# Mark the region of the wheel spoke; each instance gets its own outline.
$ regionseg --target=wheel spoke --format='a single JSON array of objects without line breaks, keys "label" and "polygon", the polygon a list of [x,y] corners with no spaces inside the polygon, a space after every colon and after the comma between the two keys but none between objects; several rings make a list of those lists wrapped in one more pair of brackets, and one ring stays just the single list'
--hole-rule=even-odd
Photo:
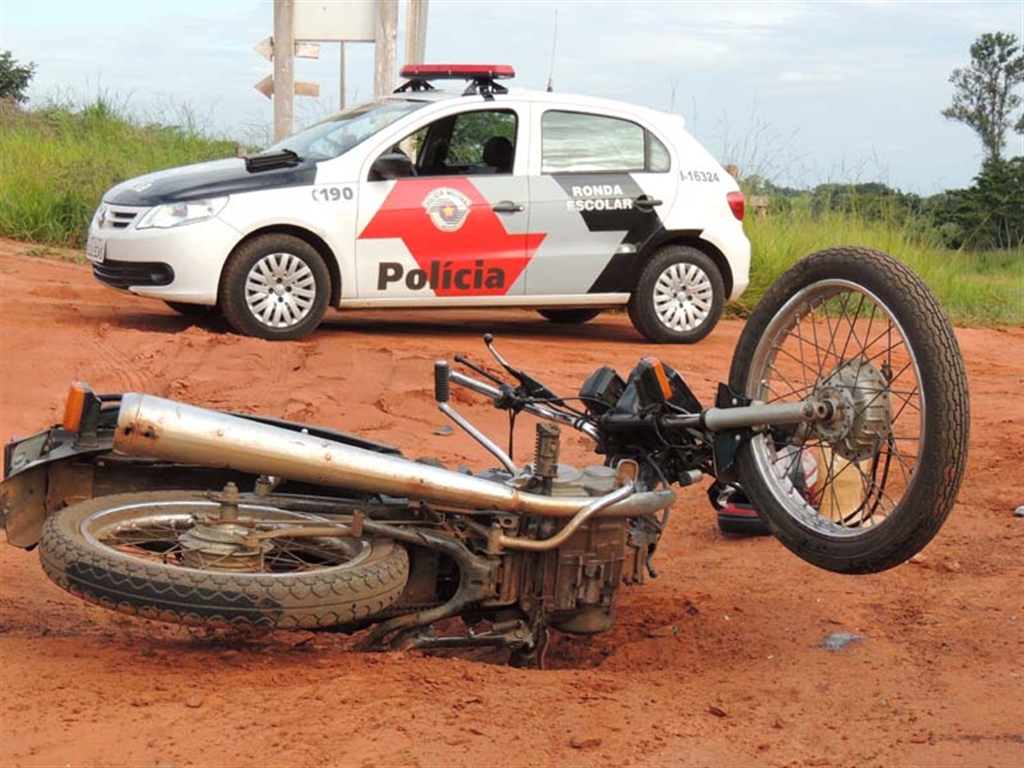
[{"label": "wheel spoke", "polygon": [[[846,415],[832,425],[807,426],[788,452],[774,448],[771,439],[762,437],[760,449],[774,468],[775,492],[792,515],[814,526],[827,525],[836,528],[836,535],[852,535],[859,527],[881,525],[898,507],[900,498],[911,484],[920,453],[922,408],[918,366],[900,331],[885,308],[862,290],[825,287],[809,292],[803,302],[794,302],[791,317],[774,332],[774,339],[751,368],[752,397],[771,403],[813,398],[823,386],[837,398]],[[817,461],[817,482],[810,498],[799,487],[801,455],[808,450]]]}]

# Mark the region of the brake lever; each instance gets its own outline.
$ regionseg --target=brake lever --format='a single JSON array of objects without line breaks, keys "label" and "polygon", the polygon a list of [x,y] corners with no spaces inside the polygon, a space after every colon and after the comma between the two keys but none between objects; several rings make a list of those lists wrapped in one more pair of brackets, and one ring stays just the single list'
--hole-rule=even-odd
[{"label": "brake lever", "polygon": [[518,380],[529,396],[538,397],[557,405],[564,405],[564,401],[539,381],[528,374],[515,368],[502,358],[493,345],[494,336],[488,333],[483,335],[483,340],[488,349],[500,365],[511,375]]}]

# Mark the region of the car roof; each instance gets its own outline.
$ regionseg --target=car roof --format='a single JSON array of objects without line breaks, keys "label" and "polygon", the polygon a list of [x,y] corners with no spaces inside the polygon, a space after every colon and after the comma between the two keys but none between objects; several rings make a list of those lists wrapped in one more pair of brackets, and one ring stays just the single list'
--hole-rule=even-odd
[{"label": "car roof", "polygon": [[398,92],[390,94],[387,99],[438,102],[456,100],[472,103],[500,104],[502,100],[515,100],[564,107],[627,112],[659,123],[667,120],[685,123],[683,117],[627,102],[590,96],[558,92],[539,91],[527,89],[509,88],[508,93],[493,93],[493,101],[486,99],[478,93],[465,94],[461,91],[455,91],[439,89]]}]

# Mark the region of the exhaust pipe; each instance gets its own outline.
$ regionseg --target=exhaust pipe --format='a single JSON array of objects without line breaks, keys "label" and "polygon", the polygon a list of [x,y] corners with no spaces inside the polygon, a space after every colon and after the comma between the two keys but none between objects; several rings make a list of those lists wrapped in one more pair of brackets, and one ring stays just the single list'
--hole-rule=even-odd
[{"label": "exhaust pipe", "polygon": [[[315,484],[404,497],[467,510],[484,509],[556,517],[570,517],[596,500],[591,497],[552,497],[520,491],[505,485],[258,422],[149,395],[127,393],[122,396],[113,449],[127,455],[277,476]],[[652,514],[671,505],[676,495],[669,489],[637,493],[599,511],[595,517],[630,517]]]}]

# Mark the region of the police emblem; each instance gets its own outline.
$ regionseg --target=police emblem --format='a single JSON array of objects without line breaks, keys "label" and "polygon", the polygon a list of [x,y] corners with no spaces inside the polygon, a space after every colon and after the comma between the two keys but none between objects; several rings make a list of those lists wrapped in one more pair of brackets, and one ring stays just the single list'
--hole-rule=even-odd
[{"label": "police emblem", "polygon": [[443,187],[431,191],[422,202],[423,207],[430,217],[432,222],[439,230],[447,232],[454,232],[461,228],[469,215],[472,203],[471,199],[458,190]]}]

